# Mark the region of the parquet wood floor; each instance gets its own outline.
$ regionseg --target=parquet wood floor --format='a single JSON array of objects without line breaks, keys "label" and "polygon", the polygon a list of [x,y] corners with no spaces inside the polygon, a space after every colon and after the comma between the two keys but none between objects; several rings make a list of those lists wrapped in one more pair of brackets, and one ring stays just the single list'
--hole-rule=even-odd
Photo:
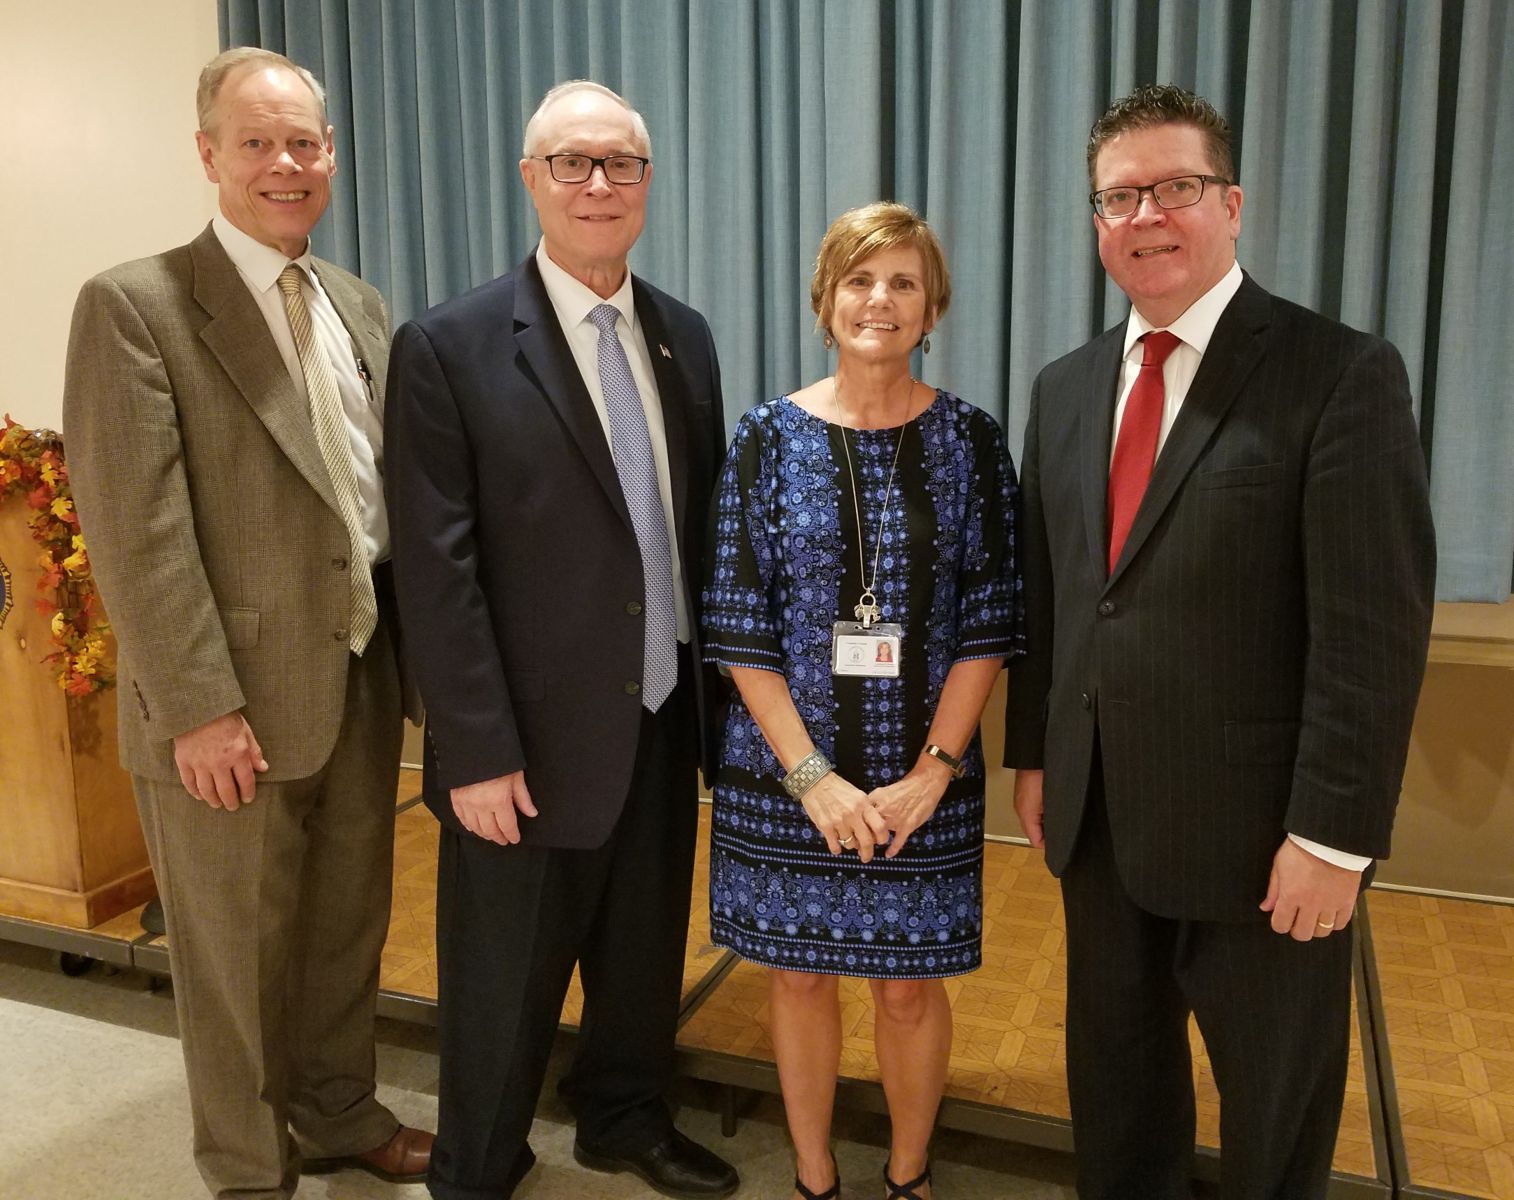
[{"label": "parquet wood floor", "polygon": [[[1368,902],[1411,1183],[1494,1200],[1514,1200],[1514,907],[1373,890]],[[991,843],[986,854],[984,966],[978,973],[947,982],[954,1008],[955,1032],[948,1096],[1049,1117],[1067,1117],[1064,1057],[1065,972],[1060,897],[1038,854],[1022,847]],[[436,995],[434,939],[437,825],[418,804],[397,818],[393,912],[380,978],[384,988],[432,1001]],[[692,1014],[679,1037],[680,1048],[772,1060],[767,1028],[766,981],[760,968],[741,962]],[[1359,1029],[1354,1020],[1347,1092],[1335,1162],[1337,1172],[1376,1177]],[[872,1008],[866,984],[843,981],[843,1076],[868,1082],[878,1078],[872,1051]],[[685,978],[686,995],[724,956],[709,941],[707,908],[707,811],[703,808]],[[1218,1144],[1218,1097],[1196,1028],[1193,1036],[1200,1144]],[[92,931],[130,941],[139,936],[138,909]],[[420,772],[402,771],[396,799],[401,808],[419,792]],[[577,1024],[582,1001],[576,979],[563,1011],[564,1024]]]},{"label": "parquet wood floor", "polygon": [[[1040,854],[1027,848],[994,843],[986,851],[984,965],[977,973],[945,981],[954,1012],[954,1038],[946,1096],[1049,1117],[1069,1117],[1065,1074],[1065,990],[1064,925],[1058,885],[1046,870]],[[726,976],[686,1023],[678,1039],[681,1050],[719,1052],[771,1061],[765,970],[744,961]],[[1334,1165],[1337,1172],[1377,1178],[1359,1032],[1354,1018],[1347,1095]],[[863,980],[841,980],[843,1042],[841,1075],[870,1083],[880,1080],[873,1052],[873,1014],[868,986]],[[1198,1030],[1192,1029],[1200,1145],[1218,1146],[1219,1101]]]},{"label": "parquet wood floor", "polygon": [[396,796],[396,806],[403,806],[420,795],[422,783],[422,773],[417,770],[401,769]]},{"label": "parquet wood floor", "polygon": [[1388,1043],[1391,1054],[1411,1183],[1501,1200],[1514,1200],[1514,907],[1373,890],[1368,899]]}]

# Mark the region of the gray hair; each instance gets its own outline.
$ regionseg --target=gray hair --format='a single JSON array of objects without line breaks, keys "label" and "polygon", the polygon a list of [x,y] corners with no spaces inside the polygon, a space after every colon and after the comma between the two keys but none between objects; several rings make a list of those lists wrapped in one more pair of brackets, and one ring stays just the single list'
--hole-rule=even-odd
[{"label": "gray hair", "polygon": [[609,98],[629,113],[635,136],[641,144],[640,149],[645,156],[651,157],[650,137],[644,118],[624,98],[611,89],[595,81],[580,79],[562,82],[548,90],[526,125],[524,133],[522,155],[529,158],[538,142],[542,120],[547,109],[563,97],[580,92],[591,92]]},{"label": "gray hair", "polygon": [[267,67],[283,69],[292,73],[308,86],[316,99],[323,131],[327,124],[325,92],[321,84],[309,70],[279,53],[258,47],[245,46],[228,49],[217,56],[203,68],[199,78],[196,95],[198,129],[214,137],[213,125],[219,94],[228,78],[243,67]]}]

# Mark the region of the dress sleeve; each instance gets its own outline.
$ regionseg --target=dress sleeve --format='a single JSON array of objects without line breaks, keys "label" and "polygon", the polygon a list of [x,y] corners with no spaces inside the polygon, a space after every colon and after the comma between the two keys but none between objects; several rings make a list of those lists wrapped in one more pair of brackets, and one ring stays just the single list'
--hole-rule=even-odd
[{"label": "dress sleeve", "polygon": [[958,634],[955,661],[999,657],[1008,658],[1025,653],[1025,616],[1016,551],[1015,512],[1018,483],[1002,432],[989,415],[975,411],[968,508],[959,580]]},{"label": "dress sleeve", "polygon": [[713,503],[709,575],[703,594],[703,660],[726,670],[734,666],[782,672],[784,660],[779,624],[774,609],[776,562],[772,539],[777,488],[776,447],[753,412],[741,419],[721,473]]}]

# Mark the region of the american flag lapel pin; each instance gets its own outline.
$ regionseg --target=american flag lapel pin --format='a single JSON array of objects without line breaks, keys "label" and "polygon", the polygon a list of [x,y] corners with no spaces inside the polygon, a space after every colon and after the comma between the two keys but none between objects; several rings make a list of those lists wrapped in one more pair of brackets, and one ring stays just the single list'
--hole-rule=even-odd
[{"label": "american flag lapel pin", "polygon": [[659,349],[663,356],[671,360],[673,356],[669,348],[664,343],[659,343]]}]

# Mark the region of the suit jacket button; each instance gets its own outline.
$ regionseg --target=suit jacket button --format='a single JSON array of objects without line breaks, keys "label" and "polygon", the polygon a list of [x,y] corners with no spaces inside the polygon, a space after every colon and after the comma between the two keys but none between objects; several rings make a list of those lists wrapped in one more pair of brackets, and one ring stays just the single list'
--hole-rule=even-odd
[{"label": "suit jacket button", "polygon": [[348,566],[348,560],[343,557],[335,557],[331,560],[331,564],[337,571],[346,570]]},{"label": "suit jacket button", "polygon": [[1090,710],[1092,706],[1092,700],[1088,693],[1081,693],[1080,701],[1082,708],[1086,710]]},{"label": "suit jacket button", "polygon": [[641,603],[632,600],[625,605],[625,612],[630,615],[635,616],[640,615],[643,611],[643,607]]},{"label": "suit jacket button", "polygon": [[627,681],[624,686],[625,693],[629,695],[636,695],[640,693],[641,689],[640,683],[636,681]]},{"label": "suit jacket button", "polygon": [[1116,610],[1116,606],[1113,601],[1105,600],[1099,604],[1097,610],[1100,615],[1105,617],[1112,616]]},{"label": "suit jacket button", "polygon": [[334,632],[334,639],[338,641],[344,642],[348,640],[348,631],[345,629],[339,629]]}]

